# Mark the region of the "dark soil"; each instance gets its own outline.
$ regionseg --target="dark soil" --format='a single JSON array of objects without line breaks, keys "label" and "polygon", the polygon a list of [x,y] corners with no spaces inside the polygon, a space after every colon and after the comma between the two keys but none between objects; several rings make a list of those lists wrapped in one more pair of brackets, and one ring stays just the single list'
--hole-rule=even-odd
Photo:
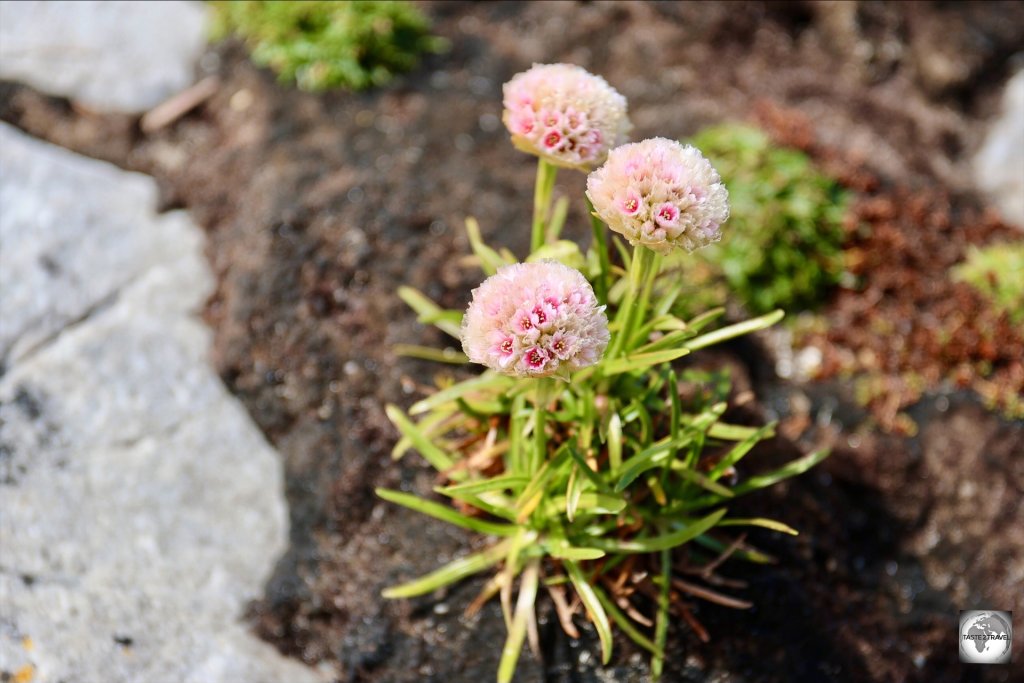
[{"label": "dark soil", "polygon": [[[478,216],[488,240],[525,252],[534,164],[511,147],[499,122],[501,83],[533,62],[574,61],[602,74],[629,98],[635,136],[685,137],[708,123],[776,114],[776,129],[807,130],[850,168],[865,168],[871,178],[860,189],[888,197],[892,239],[929,218],[903,206],[903,191],[948,202],[954,217],[977,210],[966,165],[1014,53],[1024,44],[1024,4],[857,4],[755,4],[435,3],[429,9],[454,48],[389,88],[365,94],[308,95],[278,85],[231,44],[208,54],[203,70],[221,78],[220,91],[199,110],[162,131],[144,136],[133,117],[95,115],[13,85],[0,87],[0,117],[40,137],[157,177],[166,208],[186,207],[207,230],[218,287],[206,313],[215,331],[214,363],[284,458],[292,520],[291,547],[250,616],[256,630],[291,656],[336,664],[339,681],[486,681],[493,677],[505,627],[493,604],[470,621],[459,617],[480,584],[413,601],[384,602],[380,588],[428,571],[480,540],[373,498],[375,485],[428,492],[432,477],[416,456],[394,464],[388,455],[396,435],[383,414],[385,402],[410,403],[441,368],[393,357],[392,343],[446,343],[418,324],[393,293],[398,285],[410,283],[451,308],[461,308],[479,275],[458,259],[469,248],[459,226],[466,215]],[[774,381],[771,361],[756,342],[743,342],[697,363],[726,362],[759,397],[735,414],[750,421],[780,415],[784,434],[747,458],[753,470],[770,467],[818,445],[833,445],[836,453],[816,471],[745,501],[747,512],[770,513],[804,532],[798,539],[761,532],[751,539],[780,560],[768,569],[729,563],[722,573],[749,581],[742,595],[757,606],[742,613],[701,602],[692,607],[712,639],[703,644],[683,622],[672,629],[668,681],[1010,681],[1006,667],[967,667],[957,663],[955,627],[958,610],[983,606],[1024,612],[1024,511],[1024,425],[1003,422],[966,393],[927,399],[909,409],[921,430],[914,439],[864,429],[865,417],[841,385],[788,386]],[[644,659],[622,641],[611,669],[595,666],[593,637],[572,643],[549,617],[543,626],[544,661],[524,656],[518,681],[645,681]],[[952,230],[949,239],[986,241],[993,230]],[[569,235],[584,240],[583,207],[574,206]],[[561,190],[580,197],[582,175],[562,174]],[[891,246],[881,238],[863,244],[868,260]],[[886,287],[883,296],[901,301],[903,287]],[[861,318],[847,314],[843,326],[862,325]],[[842,327],[831,343],[849,343]],[[896,303],[894,316],[915,313]]]}]

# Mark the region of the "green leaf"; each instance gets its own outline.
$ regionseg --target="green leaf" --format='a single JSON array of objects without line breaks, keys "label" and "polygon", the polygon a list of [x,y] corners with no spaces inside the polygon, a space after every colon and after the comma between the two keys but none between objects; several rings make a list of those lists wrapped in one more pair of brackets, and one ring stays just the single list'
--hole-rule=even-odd
[{"label": "green leaf", "polygon": [[[780,468],[769,473],[752,477],[731,488],[734,496],[738,496],[773,485],[786,479],[802,474],[824,460],[831,452],[827,449],[823,449],[797,459]],[[682,510],[690,510],[713,505],[719,502],[719,497],[706,496],[685,503],[678,508]]]},{"label": "green leaf", "polygon": [[686,525],[675,531],[655,536],[628,541],[618,539],[594,538],[589,541],[591,546],[605,550],[611,553],[648,553],[676,547],[685,543],[713,528],[726,513],[726,509],[720,509],[701,519]]},{"label": "green leaf", "polygon": [[671,349],[632,355],[606,362],[602,370],[604,376],[611,376],[627,372],[645,369],[658,364],[669,362],[689,354],[692,349],[688,346],[684,348]]},{"label": "green leaf", "polygon": [[471,248],[480,261],[481,269],[489,276],[494,274],[499,268],[510,263],[487,245],[482,238],[478,222],[472,217],[468,217],[465,222],[466,229]]},{"label": "green leaf", "polygon": [[509,632],[503,648],[498,670],[498,683],[510,683],[514,674],[525,636],[530,616],[534,609],[538,587],[539,569],[539,560],[532,560],[523,571],[520,586],[516,607]]},{"label": "green leaf", "polygon": [[576,513],[586,480],[585,475],[581,475],[579,464],[574,463],[570,475],[565,495],[566,505],[565,509],[567,518],[570,523],[575,520]]},{"label": "green leaf", "polygon": [[595,548],[573,546],[564,540],[559,540],[548,543],[546,547],[548,554],[555,558],[576,561],[591,560],[598,559],[605,556],[605,552]]},{"label": "green leaf", "polygon": [[456,497],[460,495],[477,495],[490,492],[508,490],[515,491],[530,482],[529,478],[522,475],[503,475],[478,481],[472,481],[455,485],[435,488],[437,492],[446,495]]},{"label": "green leaf", "polygon": [[547,228],[547,238],[546,242],[553,243],[559,239],[566,220],[569,207],[569,201],[567,197],[561,196],[555,201]]},{"label": "green leaf", "polygon": [[[627,504],[625,500],[618,496],[589,492],[581,493],[577,506],[578,510],[594,514],[617,514],[623,511]],[[566,510],[568,500],[563,496],[559,495],[554,497],[551,502],[556,510]]]},{"label": "green leaf", "polygon": [[610,661],[612,650],[612,635],[608,618],[601,601],[594,587],[587,579],[580,568],[574,561],[566,560],[563,565],[578,595],[597,631],[600,640],[602,652],[602,663],[606,664]]},{"label": "green leaf", "polygon": [[651,664],[652,680],[656,682],[660,679],[663,672],[665,647],[667,642],[670,606],[671,578],[672,571],[671,558],[671,551],[667,549],[661,551],[660,563],[661,569],[660,582],[655,579],[655,584],[659,589],[655,630],[655,646],[656,650]]},{"label": "green leaf", "polygon": [[414,510],[454,525],[481,533],[500,536],[512,536],[519,528],[513,525],[497,523],[466,516],[445,505],[425,500],[414,495],[391,490],[378,488],[375,491],[378,496],[385,500]]},{"label": "green leaf", "polygon": [[731,518],[720,521],[718,526],[754,526],[761,527],[796,536],[800,533],[791,527],[781,522],[765,518]]},{"label": "green leaf", "polygon": [[[428,462],[436,469],[441,472],[446,472],[452,469],[454,463],[450,456],[437,446],[396,406],[389,404],[386,408],[386,415],[404,436],[408,437],[413,445]],[[466,473],[452,472],[452,478],[464,477]]]},{"label": "green leaf", "polygon": [[609,419],[607,431],[607,443],[609,459],[609,466],[612,471],[618,471],[622,465],[622,445],[623,441],[622,424],[621,418],[618,412],[612,412]]},{"label": "green leaf", "polygon": [[414,288],[407,286],[400,286],[397,291],[399,297],[418,314],[420,320],[433,319],[433,324],[438,328],[456,339],[461,339],[461,329],[460,325],[437,315],[445,313],[442,309],[426,296]]},{"label": "green leaf", "polygon": [[740,336],[772,326],[784,317],[784,311],[777,310],[763,316],[725,327],[684,342],[685,349],[695,350],[703,348]]},{"label": "green leaf", "polygon": [[715,481],[721,477],[728,469],[734,465],[741,459],[760,441],[773,435],[776,422],[772,422],[757,430],[756,432],[734,446],[732,450],[717,463],[707,476],[711,481]]},{"label": "green leaf", "polygon": [[676,439],[665,438],[626,460],[622,465],[619,479],[614,488],[617,493],[624,490],[643,473],[667,462],[677,449],[689,443],[694,436],[689,433],[685,433]]},{"label": "green leaf", "polygon": [[711,480],[704,475],[688,467],[685,462],[677,461],[672,462],[672,469],[682,478],[724,498],[729,498],[733,497],[733,492],[728,488]]},{"label": "green leaf", "polygon": [[456,560],[416,580],[386,589],[382,592],[382,596],[389,599],[394,598],[408,598],[428,593],[484,570],[496,564],[504,558],[510,542],[505,540],[483,551]]},{"label": "green leaf", "polygon": [[468,395],[486,390],[493,390],[498,394],[502,393],[500,389],[511,386],[515,382],[512,378],[494,373],[486,372],[480,376],[460,382],[438,392],[412,405],[409,410],[410,415],[415,415],[430,411]]},{"label": "green leaf", "polygon": [[769,473],[752,477],[732,488],[733,493],[738,496],[748,492],[770,486],[784,480],[806,472],[827,458],[830,453],[829,449],[822,449],[791,462],[781,468]]},{"label": "green leaf", "polygon": [[661,650],[638,630],[629,619],[599,587],[595,586],[595,592],[603,607],[607,612],[615,623],[626,635],[638,645],[658,656],[662,654]]}]

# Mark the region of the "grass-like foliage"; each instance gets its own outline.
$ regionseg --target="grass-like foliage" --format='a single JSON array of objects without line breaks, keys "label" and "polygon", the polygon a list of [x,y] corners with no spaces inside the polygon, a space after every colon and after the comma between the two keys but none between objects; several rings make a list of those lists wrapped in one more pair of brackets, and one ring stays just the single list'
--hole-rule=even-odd
[{"label": "grass-like foliage", "polygon": [[729,189],[731,210],[728,238],[701,251],[699,257],[712,266],[712,274],[725,280],[728,292],[754,313],[763,313],[778,308],[788,311],[812,309],[824,299],[843,274],[842,246],[844,235],[842,224],[848,201],[847,195],[835,181],[818,171],[806,154],[798,150],[778,147],[761,130],[740,124],[725,124],[703,130],[690,141],[705,153],[718,170]]},{"label": "grass-like foliage", "polygon": [[[661,677],[670,622],[675,616],[700,629],[684,598],[699,598],[740,609],[752,603],[727,593],[740,585],[717,576],[716,569],[728,558],[762,564],[772,559],[746,543],[744,528],[755,527],[796,534],[784,521],[730,514],[735,499],[806,471],[826,457],[826,451],[811,453],[771,472],[741,477],[745,458],[759,442],[772,436],[775,424],[753,427],[725,422],[727,389],[719,377],[679,368],[673,362],[698,350],[765,328],[782,319],[781,310],[723,327],[720,307],[684,321],[674,314],[685,280],[662,265],[671,248],[715,239],[726,195],[715,172],[697,151],[663,138],[615,148],[588,180],[588,197],[593,201],[592,244],[586,252],[560,236],[567,213],[567,199],[551,202],[556,168],[542,155],[535,190],[532,252],[521,266],[507,249],[486,245],[473,218],[465,223],[476,262],[488,279],[476,290],[469,311],[444,310],[419,291],[405,287],[398,294],[426,322],[459,341],[469,355],[406,344],[397,350],[404,355],[462,364],[471,357],[491,368],[469,380],[446,382],[405,411],[392,404],[386,412],[402,436],[392,451],[396,458],[414,449],[437,470],[436,496],[428,499],[393,490],[378,490],[381,498],[489,537],[485,548],[384,592],[387,597],[406,598],[430,593],[476,573],[491,573],[471,611],[493,596],[500,600],[508,630],[499,665],[498,682],[511,682],[524,642],[539,653],[535,603],[546,592],[566,633],[578,638],[580,620],[589,620],[599,637],[603,662],[611,660],[614,626],[651,655],[653,678]],[[570,101],[565,117],[557,107],[572,94],[570,86],[550,98],[516,99],[538,108],[538,120],[549,126],[574,125],[597,118]],[[554,273],[537,288],[527,292],[514,277],[539,271]],[[585,357],[557,356],[572,335]],[[597,216],[610,216],[633,243],[632,249]],[[549,127],[538,139],[549,146],[562,142]],[[535,134],[529,122],[512,122],[524,134]],[[570,319],[552,330],[551,316]],[[482,319],[484,335],[473,327]]]},{"label": "grass-like foliage", "polygon": [[236,34],[246,42],[255,63],[269,67],[285,82],[295,82],[303,90],[318,91],[336,88],[360,90],[385,84],[396,74],[414,68],[420,53],[443,50],[446,42],[429,34],[430,24],[426,17],[409,3],[398,1],[352,0],[346,2],[270,0],[232,0],[212,2],[215,18],[213,32],[215,39]]},{"label": "grass-like foliage", "polygon": [[1012,322],[1024,324],[1024,241],[1001,244],[996,244],[981,248],[971,246],[965,262],[954,267],[952,273],[954,280],[967,283],[977,290],[988,299],[994,308],[1007,314]]}]

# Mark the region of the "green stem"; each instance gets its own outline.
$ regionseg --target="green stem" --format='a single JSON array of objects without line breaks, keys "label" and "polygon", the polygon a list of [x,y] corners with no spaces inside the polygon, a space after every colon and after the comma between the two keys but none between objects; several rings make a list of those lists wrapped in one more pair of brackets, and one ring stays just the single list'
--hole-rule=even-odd
[{"label": "green stem", "polygon": [[664,653],[667,640],[669,618],[670,598],[671,564],[671,549],[663,549],[661,553],[661,573],[660,590],[658,598],[658,609],[655,630],[655,644],[659,653],[654,656],[651,668],[652,680],[656,682],[660,679],[664,666]]},{"label": "green stem", "polygon": [[533,221],[531,235],[531,253],[536,251],[545,243],[546,227],[546,222],[549,214],[552,195],[558,168],[539,157],[535,188]]},{"label": "green stem", "polygon": [[653,285],[653,278],[656,274],[653,269],[655,258],[655,253],[643,246],[635,246],[629,272],[629,287],[623,298],[616,316],[618,328],[607,357],[611,359],[629,352],[629,340],[633,336],[636,317],[635,310],[644,290],[648,285],[648,279]]},{"label": "green stem", "polygon": [[634,307],[633,314],[634,319],[630,326],[631,332],[630,338],[626,339],[627,347],[627,352],[636,346],[639,342],[633,338],[644,325],[647,309],[649,305],[654,284],[661,267],[662,258],[661,254],[654,253],[653,257],[643,273],[644,280],[641,294],[638,304]]},{"label": "green stem", "polygon": [[593,205],[587,197],[587,205],[590,218],[594,242],[593,246],[598,258],[599,274],[594,283],[595,293],[600,303],[606,306],[608,296],[609,282],[611,270],[607,239],[607,227],[602,220],[595,215]]},{"label": "green stem", "polygon": [[551,380],[539,377],[536,381],[536,390],[534,410],[534,442],[529,463],[528,476],[532,477],[538,471],[545,460],[547,455],[546,435],[547,405],[551,397]]}]

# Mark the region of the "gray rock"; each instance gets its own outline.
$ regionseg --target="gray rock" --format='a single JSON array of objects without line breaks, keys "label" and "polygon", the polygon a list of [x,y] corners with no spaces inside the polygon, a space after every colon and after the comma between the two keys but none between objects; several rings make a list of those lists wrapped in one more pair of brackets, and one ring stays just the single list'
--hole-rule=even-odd
[{"label": "gray rock", "polygon": [[1004,94],[1002,115],[992,123],[982,147],[975,159],[975,173],[977,185],[990,195],[1007,220],[1024,230],[1024,70],[1020,70],[1008,81]]},{"label": "gray rock", "polygon": [[0,2],[0,78],[23,81],[44,92],[69,98],[94,109],[108,111],[140,112],[149,109],[192,82],[194,65],[204,46],[206,38],[206,10],[199,2],[110,2],[91,0],[51,1]]},{"label": "gray rock", "polygon": [[153,181],[30,139],[0,123],[5,172],[0,179],[3,266],[0,270],[3,329],[17,350],[0,383],[0,674],[31,670],[36,680],[90,683],[302,683],[323,680],[322,674],[288,659],[250,633],[239,618],[248,602],[258,596],[286,542],[287,520],[280,459],[206,362],[211,334],[194,315],[211,291],[213,280],[203,255],[203,236],[183,213],[155,215]]}]

